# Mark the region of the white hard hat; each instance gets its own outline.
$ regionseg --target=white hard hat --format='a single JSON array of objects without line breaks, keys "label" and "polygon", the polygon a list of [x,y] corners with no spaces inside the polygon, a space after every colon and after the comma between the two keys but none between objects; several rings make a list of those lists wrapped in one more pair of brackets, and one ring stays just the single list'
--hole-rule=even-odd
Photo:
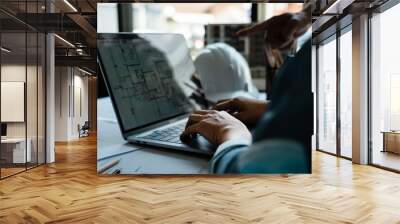
[{"label": "white hard hat", "polygon": [[258,96],[258,91],[251,82],[250,70],[247,62],[241,54],[232,47],[224,43],[215,43],[208,46],[199,53],[194,62],[196,70],[200,78],[200,81],[203,87],[205,95],[207,98],[213,101],[240,96],[245,96],[254,98]]}]

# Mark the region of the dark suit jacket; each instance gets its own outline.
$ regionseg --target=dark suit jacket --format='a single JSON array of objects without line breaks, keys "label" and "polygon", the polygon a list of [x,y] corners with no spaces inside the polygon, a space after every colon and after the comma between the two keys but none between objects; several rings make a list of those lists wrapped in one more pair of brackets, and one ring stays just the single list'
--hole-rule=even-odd
[{"label": "dark suit jacket", "polygon": [[252,131],[253,137],[253,146],[235,145],[224,149],[211,160],[210,168],[212,172],[217,173],[311,173],[311,138],[313,131],[313,96],[311,90],[311,40],[308,40],[296,54],[295,56],[288,56],[282,66],[279,70],[273,84],[270,101],[269,109],[260,120],[258,124]]}]

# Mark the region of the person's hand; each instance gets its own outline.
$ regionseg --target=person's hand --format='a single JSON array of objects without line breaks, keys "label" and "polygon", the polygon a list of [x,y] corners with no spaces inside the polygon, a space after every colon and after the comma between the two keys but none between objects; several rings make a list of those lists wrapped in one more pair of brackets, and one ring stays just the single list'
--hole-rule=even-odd
[{"label": "person's hand", "polygon": [[261,32],[266,32],[265,41],[274,49],[278,49],[285,50],[291,47],[296,38],[300,36],[305,33],[307,29],[307,25],[309,24],[308,17],[306,12],[300,12],[296,13],[285,13],[278,16],[275,16],[263,22],[257,24],[253,26],[240,30],[236,33],[238,36],[242,36],[249,35]]},{"label": "person's hand", "polygon": [[234,139],[242,139],[247,140],[251,142],[252,137],[249,131],[245,125],[241,122],[226,112],[225,111],[207,110],[194,111],[190,116],[185,129],[181,136],[182,141],[185,141],[192,136],[196,134],[200,134],[213,144],[217,146],[229,140]]},{"label": "person's hand", "polygon": [[218,102],[214,107],[215,110],[221,110],[226,111],[230,114],[244,123],[248,125],[253,125],[257,123],[257,122],[267,110],[267,101],[261,100],[252,99],[248,98],[241,97],[228,100]]}]

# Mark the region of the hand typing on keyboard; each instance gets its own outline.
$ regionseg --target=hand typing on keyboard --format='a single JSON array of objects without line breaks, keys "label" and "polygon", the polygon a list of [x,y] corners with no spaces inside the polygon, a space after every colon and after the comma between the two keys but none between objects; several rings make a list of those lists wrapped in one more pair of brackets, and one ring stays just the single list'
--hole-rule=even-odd
[{"label": "hand typing on keyboard", "polygon": [[206,110],[199,110],[201,111],[196,111],[191,114],[187,123],[184,131],[181,135],[181,140],[186,141],[192,137],[196,134],[200,134],[213,144],[217,146],[229,140],[234,139],[242,139],[247,140],[251,142],[252,137],[248,129],[242,122],[235,118],[231,115],[224,111]]}]

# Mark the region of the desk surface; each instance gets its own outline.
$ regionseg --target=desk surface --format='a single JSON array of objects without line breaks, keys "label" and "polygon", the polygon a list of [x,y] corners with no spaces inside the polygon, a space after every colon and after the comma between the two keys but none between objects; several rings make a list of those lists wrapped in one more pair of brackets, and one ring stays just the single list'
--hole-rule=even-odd
[{"label": "desk surface", "polygon": [[97,150],[98,168],[103,166],[108,163],[115,160],[121,160],[118,164],[108,170],[106,173],[112,173],[115,169],[120,169],[122,174],[199,174],[208,172],[208,159],[205,157],[168,149],[164,149],[153,147],[144,147],[129,143],[124,140],[121,134],[116,117],[109,98],[98,99],[98,132]]}]

